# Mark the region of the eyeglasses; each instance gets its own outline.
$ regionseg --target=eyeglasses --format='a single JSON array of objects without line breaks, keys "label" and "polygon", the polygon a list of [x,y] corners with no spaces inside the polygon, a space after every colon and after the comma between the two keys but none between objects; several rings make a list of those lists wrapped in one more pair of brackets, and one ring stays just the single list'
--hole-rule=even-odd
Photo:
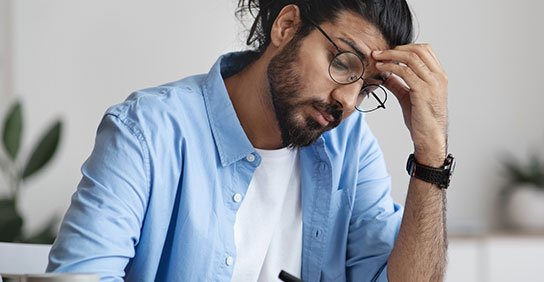
[{"label": "eyeglasses", "polygon": [[[308,21],[320,31],[335,48],[337,52],[330,63],[328,71],[332,80],[339,84],[346,85],[354,83],[360,79],[364,82],[363,76],[365,69],[363,61],[360,56],[353,52],[349,51],[344,51],[339,48],[325,31],[311,20]],[[381,85],[375,84],[367,84],[362,87],[357,98],[355,109],[361,112],[371,112],[381,108],[385,109],[385,103],[387,100],[387,91]]]}]

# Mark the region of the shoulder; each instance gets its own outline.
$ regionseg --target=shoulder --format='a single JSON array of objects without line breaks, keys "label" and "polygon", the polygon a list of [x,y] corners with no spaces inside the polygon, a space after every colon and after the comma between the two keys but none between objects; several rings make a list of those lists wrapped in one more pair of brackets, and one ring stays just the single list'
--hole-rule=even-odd
[{"label": "shoulder", "polygon": [[184,126],[185,123],[189,123],[201,119],[205,119],[206,113],[202,91],[202,86],[205,75],[196,75],[173,82],[158,86],[137,91],[133,93],[122,103],[112,106],[104,114],[114,116],[133,129],[151,134],[177,129]]},{"label": "shoulder", "polygon": [[176,112],[185,108],[195,106],[198,102],[202,100],[201,89],[201,85],[204,78],[202,75],[197,75],[166,84],[136,91],[131,94],[124,102],[113,106],[106,111],[106,114],[114,115],[122,119],[127,118],[136,118],[140,115],[148,116],[163,113]]}]

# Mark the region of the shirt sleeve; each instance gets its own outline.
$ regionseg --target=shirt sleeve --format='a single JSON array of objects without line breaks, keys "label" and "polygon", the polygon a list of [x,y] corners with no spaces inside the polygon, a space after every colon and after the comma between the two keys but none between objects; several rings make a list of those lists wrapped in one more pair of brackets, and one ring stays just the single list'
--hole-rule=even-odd
[{"label": "shirt sleeve", "polygon": [[388,174],[382,152],[373,135],[365,124],[359,163],[358,181],[353,202],[354,205],[348,235],[347,258],[346,264],[348,281],[387,281],[387,260],[393,248],[400,226],[402,218],[403,208],[392,200],[391,193],[391,180]]},{"label": "shirt sleeve", "polygon": [[106,114],[98,129],[94,150],[82,167],[83,176],[72,198],[71,204],[64,218],[58,235],[49,256],[48,272],[75,272],[96,273],[101,276],[101,281],[122,281],[125,274],[124,269],[135,253],[135,246],[139,240],[141,226],[146,208],[149,192],[149,168],[148,153],[144,137],[135,125],[114,115]]}]

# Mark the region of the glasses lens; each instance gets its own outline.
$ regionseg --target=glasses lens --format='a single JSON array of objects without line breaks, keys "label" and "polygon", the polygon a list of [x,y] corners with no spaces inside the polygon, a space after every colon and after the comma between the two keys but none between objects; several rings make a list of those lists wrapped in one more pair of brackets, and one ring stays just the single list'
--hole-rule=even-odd
[{"label": "glasses lens", "polygon": [[341,52],[336,55],[331,62],[329,68],[329,72],[332,79],[336,82],[342,84],[349,84],[354,82],[358,80],[363,75],[364,71],[364,67],[362,62],[360,58],[355,54],[351,52]]},{"label": "glasses lens", "polygon": [[358,106],[356,106],[356,110],[363,112],[370,112],[381,108],[385,109],[385,104],[387,100],[387,94],[386,89],[379,85],[371,84],[373,85],[368,85],[363,88],[360,93],[358,99]]}]

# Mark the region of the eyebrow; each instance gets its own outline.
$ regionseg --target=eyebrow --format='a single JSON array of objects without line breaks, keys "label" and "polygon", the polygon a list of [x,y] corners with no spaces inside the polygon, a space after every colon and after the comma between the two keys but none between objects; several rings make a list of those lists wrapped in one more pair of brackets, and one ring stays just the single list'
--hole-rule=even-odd
[{"label": "eyebrow", "polygon": [[364,62],[368,63],[368,55],[363,52],[357,45],[354,41],[343,37],[338,37],[339,40],[350,46],[353,50],[358,55],[362,58]]},{"label": "eyebrow", "polygon": [[[357,55],[360,56],[365,64],[369,64],[368,55],[365,54],[357,45],[353,40],[347,38],[341,37],[337,37],[337,39],[341,41],[350,46]],[[381,81],[383,83],[389,78],[390,74],[384,73],[380,73],[370,78]]]}]

